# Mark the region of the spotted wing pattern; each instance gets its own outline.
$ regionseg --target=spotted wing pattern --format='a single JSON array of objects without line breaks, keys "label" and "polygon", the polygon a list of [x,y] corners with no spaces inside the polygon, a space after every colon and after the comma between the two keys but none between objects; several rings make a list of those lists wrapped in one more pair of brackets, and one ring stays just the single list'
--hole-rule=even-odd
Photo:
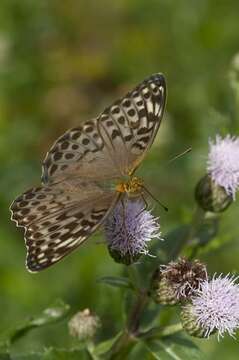
[{"label": "spotted wing pattern", "polygon": [[116,179],[120,178],[124,175],[131,175],[137,167],[154,140],[162,118],[166,99],[166,85],[163,75],[155,74],[145,80],[134,89],[107,109],[97,118],[86,122],[81,126],[68,131],[56,141],[48,153],[43,163],[43,171],[42,176],[43,186],[29,190],[17,198],[11,206],[12,218],[18,225],[25,228],[25,239],[28,251],[27,258],[27,266],[30,271],[39,271],[55,263],[81,244],[91,235],[110,213],[118,199],[118,194],[105,187],[105,180]]},{"label": "spotted wing pattern", "polygon": [[18,225],[25,228],[25,239],[28,252],[27,255],[27,268],[32,272],[39,271],[55,263],[81,244],[94,232],[104,219],[113,206],[116,200],[116,196],[114,192],[102,190],[98,185],[93,183],[88,184],[72,181],[63,184],[43,186],[29,190],[17,198],[11,206],[12,218]]},{"label": "spotted wing pattern", "polygon": [[159,127],[162,117],[165,105],[166,97],[166,85],[163,75],[159,74],[155,74],[145,80],[125,96],[117,101],[103,112],[98,118],[86,122],[81,126],[68,131],[58,139],[48,153],[43,164],[43,172],[42,176],[43,182],[48,183],[69,177],[76,176],[87,179],[93,179],[97,178],[98,180],[119,178],[125,175],[131,174],[140,163],[144,155],[152,143]]}]

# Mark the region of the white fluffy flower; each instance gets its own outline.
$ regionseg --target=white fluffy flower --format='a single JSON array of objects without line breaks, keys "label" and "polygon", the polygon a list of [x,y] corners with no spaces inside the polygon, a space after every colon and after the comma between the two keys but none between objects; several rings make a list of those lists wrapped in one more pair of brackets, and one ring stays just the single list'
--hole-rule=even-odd
[{"label": "white fluffy flower", "polygon": [[127,255],[136,256],[139,254],[148,254],[147,243],[154,238],[160,238],[160,226],[156,218],[148,210],[144,210],[144,205],[141,201],[135,200],[124,201],[124,205],[119,201],[112,213],[105,222],[106,239],[109,247],[113,250],[115,250],[123,256]]},{"label": "white fluffy flower", "polygon": [[201,283],[201,288],[196,291],[192,299],[192,310],[198,324],[204,331],[204,336],[207,337],[216,330],[218,333],[218,338],[223,336],[226,331],[229,335],[234,336],[236,330],[239,326],[239,285],[235,283],[237,278],[228,275],[224,277],[221,275],[216,278],[214,274],[213,280],[206,280]]},{"label": "white fluffy flower", "polygon": [[98,316],[91,313],[89,309],[85,309],[85,310],[77,312],[70,320],[68,324],[70,335],[77,338],[82,341],[93,338],[97,330],[101,325],[101,324],[100,320]]},{"label": "white fluffy flower", "polygon": [[215,142],[209,139],[209,152],[207,165],[207,169],[213,180],[216,184],[224,188],[228,195],[231,195],[235,201],[235,194],[239,187],[239,138],[234,136],[228,135],[224,138],[218,135],[217,134]]}]

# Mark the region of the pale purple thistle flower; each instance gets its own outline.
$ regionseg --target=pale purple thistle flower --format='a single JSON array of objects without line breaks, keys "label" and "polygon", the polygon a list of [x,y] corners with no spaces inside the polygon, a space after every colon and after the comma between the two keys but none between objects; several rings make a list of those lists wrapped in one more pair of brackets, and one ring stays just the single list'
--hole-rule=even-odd
[{"label": "pale purple thistle flower", "polygon": [[205,337],[209,337],[212,332],[216,330],[218,331],[218,338],[223,337],[225,332],[228,332],[230,336],[234,337],[235,331],[239,326],[239,285],[234,282],[238,279],[228,274],[225,278],[221,275],[216,278],[215,274],[212,280],[206,280],[201,283],[201,287],[197,290],[192,298],[192,311],[197,320],[198,325],[203,329],[205,329]]},{"label": "pale purple thistle flower", "polygon": [[148,254],[147,243],[154,238],[160,239],[160,226],[156,218],[148,210],[144,210],[144,206],[141,201],[136,200],[134,201],[129,200],[124,202],[124,205],[119,201],[112,213],[106,221],[105,224],[106,239],[109,247],[113,250],[117,251],[123,256],[127,254],[134,256],[140,254]]},{"label": "pale purple thistle flower", "polygon": [[217,134],[215,142],[209,139],[209,152],[207,164],[207,169],[213,180],[216,184],[224,188],[228,195],[232,196],[235,201],[235,194],[239,187],[239,138],[235,136],[228,135],[224,138]]}]

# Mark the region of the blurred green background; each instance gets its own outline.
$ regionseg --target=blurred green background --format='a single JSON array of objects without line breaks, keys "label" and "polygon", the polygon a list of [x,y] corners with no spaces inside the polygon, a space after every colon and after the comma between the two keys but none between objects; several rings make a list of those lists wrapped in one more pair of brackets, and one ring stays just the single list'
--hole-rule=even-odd
[{"label": "blurred green background", "polygon": [[[29,274],[24,267],[25,249],[22,232],[10,221],[9,206],[15,196],[40,182],[41,162],[54,140],[66,130],[97,114],[112,102],[150,74],[160,72],[165,74],[168,86],[168,98],[166,114],[155,142],[139,172],[144,178],[149,189],[171,210],[166,214],[154,204],[155,213],[160,216],[163,235],[176,226],[189,221],[195,206],[193,193],[196,182],[205,172],[209,136],[213,138],[216,132],[238,134],[239,110],[235,57],[239,49],[239,2],[235,0],[183,0],[179,1],[167,0],[79,0],[58,1],[12,0],[1,0],[0,9],[0,231],[0,331],[5,330],[47,306],[58,297],[69,303],[74,311],[89,307],[103,319],[103,329],[100,337],[107,338],[122,327],[122,293],[96,282],[100,276],[121,274],[122,268],[109,257],[105,245],[95,243],[104,238],[99,234],[80,249],[55,266],[36,275]],[[201,255],[211,272],[237,272],[239,251],[238,207],[235,202],[223,216],[220,226],[220,237],[212,245],[210,251]],[[44,346],[67,346],[70,342],[67,327],[63,325],[36,330],[15,345],[14,351],[40,349]],[[199,342],[199,346],[209,355],[209,359],[236,359],[238,354],[238,342],[228,337],[218,344],[216,338]],[[168,160],[191,145],[193,150],[190,154],[168,165]]]}]

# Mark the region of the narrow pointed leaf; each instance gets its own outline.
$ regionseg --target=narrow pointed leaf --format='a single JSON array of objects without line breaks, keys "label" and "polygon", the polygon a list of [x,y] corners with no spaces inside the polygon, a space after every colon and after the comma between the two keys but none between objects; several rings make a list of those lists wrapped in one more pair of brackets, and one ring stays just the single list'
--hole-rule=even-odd
[{"label": "narrow pointed leaf", "polygon": [[62,301],[58,300],[49,307],[45,309],[39,314],[29,319],[24,321],[21,325],[3,335],[3,340],[1,340],[2,344],[9,345],[25,335],[31,330],[35,328],[44,326],[55,322],[61,320],[65,317],[69,310],[69,306]]},{"label": "narrow pointed leaf", "polygon": [[104,276],[106,277],[101,277],[98,281],[111,286],[115,287],[119,287],[124,288],[133,289],[133,286],[129,279],[125,278],[126,277],[122,277]]},{"label": "narrow pointed leaf", "polygon": [[201,352],[194,343],[190,340],[181,336],[177,335],[163,339],[159,340],[154,340],[146,341],[145,343],[148,350],[154,357],[157,360],[205,360],[205,355],[201,353]]}]

